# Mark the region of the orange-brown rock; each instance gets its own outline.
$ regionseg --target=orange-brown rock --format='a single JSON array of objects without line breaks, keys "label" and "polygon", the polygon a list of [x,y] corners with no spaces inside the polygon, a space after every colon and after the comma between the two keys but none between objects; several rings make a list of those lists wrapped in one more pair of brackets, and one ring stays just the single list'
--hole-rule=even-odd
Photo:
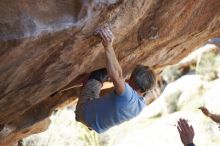
[{"label": "orange-brown rock", "polygon": [[[220,36],[220,0],[184,0],[180,1],[168,0],[65,0],[61,1],[51,0],[22,0],[18,1],[10,0],[2,0],[0,3],[0,107],[0,124],[5,125],[12,123],[19,125],[22,117],[29,119],[36,117],[41,114],[42,110],[37,108],[33,115],[25,116],[26,112],[27,113],[42,104],[44,109],[54,99],[50,95],[57,93],[62,89],[67,86],[76,84],[75,80],[85,73],[105,66],[103,50],[101,42],[92,34],[97,27],[106,23],[110,26],[115,36],[114,48],[125,75],[129,74],[134,66],[139,63],[145,64],[156,68],[160,68],[168,64],[175,63],[187,55],[200,45],[210,38]],[[51,108],[63,102],[61,98],[57,98],[55,103],[52,103]],[[29,127],[35,123],[33,119]],[[49,116],[49,111],[45,117]],[[44,104],[46,100],[48,103]]]}]

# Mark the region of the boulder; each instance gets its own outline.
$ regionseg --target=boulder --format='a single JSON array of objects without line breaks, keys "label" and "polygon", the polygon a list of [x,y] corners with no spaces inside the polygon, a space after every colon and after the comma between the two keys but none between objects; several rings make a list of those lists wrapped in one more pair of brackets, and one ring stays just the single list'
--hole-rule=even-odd
[{"label": "boulder", "polygon": [[[220,0],[199,0],[193,1],[185,0],[181,1],[159,0],[141,0],[137,1],[133,0],[67,0],[63,1],[49,0],[42,1],[36,0],[31,1],[27,0],[17,1],[11,0],[3,1],[0,1],[0,92],[0,125],[13,125],[17,131],[22,119],[25,121],[32,118],[31,122],[24,122],[23,127],[27,128],[44,118],[35,118],[43,113],[43,117],[48,117],[54,107],[63,103],[69,98],[57,98],[58,93],[66,87],[75,86],[78,82],[84,73],[88,73],[99,68],[105,67],[104,55],[102,46],[99,39],[93,35],[96,28],[107,23],[112,30],[115,36],[114,48],[124,72],[124,76],[128,76],[135,65],[141,63],[152,67],[159,70],[166,65],[176,63],[191,52],[197,47],[207,40],[220,35]],[[75,100],[76,96],[71,96],[71,100]],[[49,110],[46,103],[51,105]],[[42,111],[46,108],[46,114]],[[27,114],[32,112],[33,110],[35,114]],[[56,102],[49,103],[54,99]]]}]

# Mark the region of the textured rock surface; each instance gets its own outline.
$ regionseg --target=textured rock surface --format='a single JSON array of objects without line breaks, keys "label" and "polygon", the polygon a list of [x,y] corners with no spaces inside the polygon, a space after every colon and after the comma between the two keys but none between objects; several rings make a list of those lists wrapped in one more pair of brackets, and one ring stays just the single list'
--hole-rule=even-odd
[{"label": "textured rock surface", "polygon": [[[97,38],[93,36],[94,29],[103,24],[108,23],[116,37],[114,45],[117,56],[124,70],[125,75],[129,74],[134,65],[138,63],[143,63],[158,68],[168,64],[175,63],[191,52],[196,47],[210,38],[215,37],[220,35],[220,0],[184,0],[180,1],[160,0],[68,0],[61,1],[51,0],[23,0],[19,1],[9,0],[2,0],[0,3],[0,61],[0,124],[6,124],[14,123],[17,130],[17,125],[16,121],[37,106],[46,105],[44,102],[49,100],[50,95],[55,93],[74,81],[78,77],[85,72],[89,72],[98,68],[104,67],[105,63],[103,60],[103,49]],[[34,124],[36,115],[41,114],[41,109],[35,111],[35,114],[30,114],[29,118]],[[57,99],[59,104],[64,101]]]},{"label": "textured rock surface", "polygon": [[34,134],[42,132],[48,129],[48,128],[50,124],[50,120],[51,119],[47,118],[43,120],[34,124],[30,127],[19,129],[15,131],[8,135],[5,135],[4,139],[2,138],[0,142],[1,146],[17,146],[18,140],[19,140],[32,134]]}]

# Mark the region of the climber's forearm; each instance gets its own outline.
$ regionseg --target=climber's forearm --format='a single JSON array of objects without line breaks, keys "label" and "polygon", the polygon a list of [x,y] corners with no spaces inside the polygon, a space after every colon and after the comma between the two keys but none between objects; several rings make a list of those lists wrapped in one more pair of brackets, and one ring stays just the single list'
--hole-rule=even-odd
[{"label": "climber's forearm", "polygon": [[113,82],[115,87],[115,89],[117,93],[117,94],[121,94],[124,90],[124,83],[122,71],[121,67],[117,59],[116,55],[112,46],[108,46],[106,47],[105,48],[106,62],[106,66],[108,73],[108,74]]},{"label": "climber's forearm", "polygon": [[102,39],[102,43],[104,47],[106,59],[106,66],[108,73],[108,74],[113,82],[115,91],[117,95],[121,95],[124,91],[125,87],[125,81],[123,79],[122,70],[120,65],[117,59],[116,55],[112,46],[114,38],[113,34],[109,28],[110,27],[105,26],[100,29],[97,30],[97,32],[100,36]]},{"label": "climber's forearm", "polygon": [[212,120],[218,123],[220,123],[220,115],[218,115],[210,113],[209,116]]},{"label": "climber's forearm", "polygon": [[110,77],[113,81],[117,79],[122,77],[122,70],[120,65],[118,61],[112,46],[107,47],[105,49],[106,61],[106,65],[108,73]]}]

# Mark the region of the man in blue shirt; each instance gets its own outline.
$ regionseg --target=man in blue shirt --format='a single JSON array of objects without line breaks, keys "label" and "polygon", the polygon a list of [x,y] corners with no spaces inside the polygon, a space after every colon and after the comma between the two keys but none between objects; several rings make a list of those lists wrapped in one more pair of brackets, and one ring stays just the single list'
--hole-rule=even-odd
[{"label": "man in blue shirt", "polygon": [[[114,126],[131,119],[137,116],[143,109],[145,105],[143,98],[144,94],[148,91],[154,86],[156,79],[154,72],[149,67],[141,65],[137,65],[133,71],[128,83],[125,82],[123,76],[121,67],[118,61],[112,46],[114,37],[110,29],[106,26],[99,29],[97,33],[102,39],[102,43],[104,47],[106,60],[106,69],[97,70],[91,73],[89,78],[86,83],[84,83],[79,100],[76,107],[76,120],[84,124],[90,129],[94,130],[99,133],[103,132]],[[102,97],[99,97],[100,90],[104,81],[106,80],[108,74],[114,85],[114,92],[111,92]]]}]

